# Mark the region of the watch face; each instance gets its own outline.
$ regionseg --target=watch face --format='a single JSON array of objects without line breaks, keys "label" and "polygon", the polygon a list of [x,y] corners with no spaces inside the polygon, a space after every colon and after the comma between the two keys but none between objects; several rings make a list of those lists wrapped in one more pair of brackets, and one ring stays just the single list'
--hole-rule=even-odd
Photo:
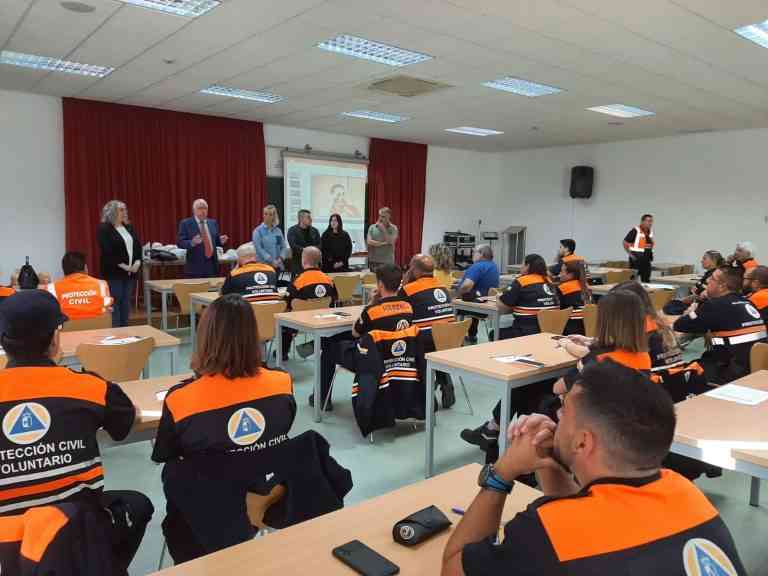
[{"label": "watch face", "polygon": [[492,464],[487,464],[482,467],[478,479],[478,484],[481,488],[486,486],[488,477],[492,468]]}]

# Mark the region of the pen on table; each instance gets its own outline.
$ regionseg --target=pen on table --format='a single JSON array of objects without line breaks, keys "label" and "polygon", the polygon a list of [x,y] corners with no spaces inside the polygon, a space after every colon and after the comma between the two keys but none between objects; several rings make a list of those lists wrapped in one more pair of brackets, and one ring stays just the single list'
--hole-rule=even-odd
[{"label": "pen on table", "polygon": [[465,510],[461,508],[456,507],[452,507],[451,510],[452,513],[462,516],[465,514]]},{"label": "pen on table", "polygon": [[494,354],[489,356],[489,358],[513,357],[520,358],[530,358],[534,355],[530,353],[528,354],[519,355],[501,354]]}]

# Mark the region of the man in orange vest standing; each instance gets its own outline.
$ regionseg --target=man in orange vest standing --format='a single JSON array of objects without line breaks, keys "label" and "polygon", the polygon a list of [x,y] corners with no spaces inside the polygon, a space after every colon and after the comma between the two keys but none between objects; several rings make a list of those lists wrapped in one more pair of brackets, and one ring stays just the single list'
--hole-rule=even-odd
[{"label": "man in orange vest standing", "polygon": [[630,267],[638,271],[641,281],[645,283],[650,282],[651,270],[651,264],[653,260],[653,251],[655,247],[655,242],[653,232],[653,216],[650,214],[643,214],[640,225],[631,229],[625,237],[623,243],[624,249],[628,253]]},{"label": "man in orange vest standing", "polygon": [[106,281],[95,278],[88,275],[85,255],[79,252],[67,252],[62,259],[62,267],[65,277],[54,283],[48,284],[47,290],[56,297],[64,313],[72,320],[98,317],[108,312],[113,303]]}]

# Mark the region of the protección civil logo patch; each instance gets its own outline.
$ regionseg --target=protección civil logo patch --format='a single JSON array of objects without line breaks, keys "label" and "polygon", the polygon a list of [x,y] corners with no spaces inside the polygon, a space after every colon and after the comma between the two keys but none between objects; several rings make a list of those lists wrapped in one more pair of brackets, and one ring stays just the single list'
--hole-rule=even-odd
[{"label": "protecci\u00f3n civil logo patch", "polygon": [[327,290],[325,286],[326,285],[318,284],[315,289],[315,293],[316,297],[320,298],[324,297],[327,293]]},{"label": "protecci\u00f3n civil logo patch", "polygon": [[261,285],[265,285],[268,281],[268,277],[265,273],[261,272],[257,272],[254,276],[254,280],[256,284]]},{"label": "protecci\u00f3n civil logo patch", "polygon": [[231,440],[235,443],[242,446],[250,445],[257,441],[263,434],[266,428],[266,421],[261,411],[248,407],[235,411],[231,416],[228,422],[228,434]]},{"label": "protecci\u00f3n civil logo patch", "polygon": [[436,301],[440,303],[444,303],[447,301],[448,297],[445,291],[439,288],[437,288],[433,291],[433,295]]},{"label": "protecci\u00f3n civil logo patch", "polygon": [[683,558],[685,571],[687,576],[737,576],[737,571],[728,557],[717,545],[707,539],[696,538],[688,541],[685,545],[683,551]]},{"label": "protecci\u00f3n civil logo patch", "polygon": [[397,340],[392,344],[391,348],[391,352],[394,356],[399,357],[406,353],[407,347],[406,342],[403,340]]},{"label": "protecci\u00f3n civil logo patch", "polygon": [[2,422],[3,432],[7,439],[16,444],[25,445],[35,443],[45,436],[51,426],[51,418],[47,409],[42,404],[31,402],[26,402],[15,406],[7,412]]}]

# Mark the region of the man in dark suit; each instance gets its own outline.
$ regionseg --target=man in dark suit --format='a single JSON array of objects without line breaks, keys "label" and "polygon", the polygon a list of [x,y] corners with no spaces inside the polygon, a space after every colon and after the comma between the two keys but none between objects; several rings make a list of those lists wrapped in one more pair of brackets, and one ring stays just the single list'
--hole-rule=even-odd
[{"label": "man in dark suit", "polygon": [[205,278],[217,276],[218,271],[218,264],[217,247],[222,246],[228,242],[228,235],[220,235],[217,221],[208,218],[208,203],[203,199],[197,199],[193,204],[193,217],[182,220],[179,225],[178,240],[178,246],[186,251],[185,275],[189,278]]}]

